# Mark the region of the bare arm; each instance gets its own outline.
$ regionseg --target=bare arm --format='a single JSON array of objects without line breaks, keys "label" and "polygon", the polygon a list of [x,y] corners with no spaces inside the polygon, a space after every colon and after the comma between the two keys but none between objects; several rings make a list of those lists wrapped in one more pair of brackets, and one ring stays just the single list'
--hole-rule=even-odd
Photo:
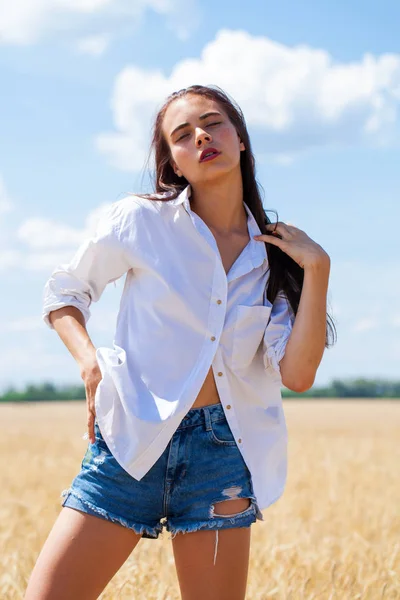
[{"label": "bare arm", "polygon": [[[303,231],[292,225],[279,222],[275,224],[267,224],[267,229],[271,230],[271,234],[254,236],[257,239],[277,246],[294,260],[304,271],[304,280],[298,309],[293,328],[288,321],[288,327],[284,328],[279,314],[274,314],[274,306],[271,312],[271,323],[267,326],[265,335],[266,343],[272,348],[267,351],[266,362],[268,365],[269,353],[274,358],[275,351],[272,346],[279,347],[279,356],[284,351],[283,357],[279,359],[279,365],[274,367],[280,371],[283,385],[296,392],[304,392],[312,386],[317,370],[322,358],[325,346],[327,296],[330,267],[330,257],[319,244],[315,242]],[[276,339],[278,333],[282,333],[282,342]]]},{"label": "bare arm", "polygon": [[88,427],[89,439],[94,442],[95,396],[97,386],[103,377],[96,356],[96,350],[86,330],[86,325],[90,315],[91,302],[97,302],[108,284],[118,279],[136,265],[135,257],[132,251],[136,245],[134,234],[137,231],[141,206],[139,202],[131,202],[130,198],[112,203],[108,210],[100,218],[94,234],[84,241],[67,264],[58,264],[45,284],[43,296],[42,318],[47,325],[56,331],[78,364],[81,376],[85,384],[88,414]]},{"label": "bare arm", "polygon": [[327,296],[330,267],[330,260],[324,259],[312,266],[306,266],[304,276],[304,282],[295,323],[286,347],[285,355],[280,362],[283,384],[290,389],[300,392],[308,390],[313,384],[317,370],[322,358],[325,347],[326,325]]},{"label": "bare arm", "polygon": [[91,340],[86,329],[84,316],[80,310],[73,306],[66,306],[49,313],[49,319],[54,328],[78,364],[81,376],[85,384],[86,391],[87,411],[87,422],[89,439],[93,444],[95,440],[94,430],[95,410],[94,398],[97,386],[102,376],[96,357],[96,349]]},{"label": "bare arm", "polygon": [[80,310],[74,306],[66,306],[49,313],[49,318],[51,323],[61,339],[76,361],[78,363],[82,378],[87,368],[96,361],[95,353],[96,349],[91,340],[86,329],[84,316]]}]

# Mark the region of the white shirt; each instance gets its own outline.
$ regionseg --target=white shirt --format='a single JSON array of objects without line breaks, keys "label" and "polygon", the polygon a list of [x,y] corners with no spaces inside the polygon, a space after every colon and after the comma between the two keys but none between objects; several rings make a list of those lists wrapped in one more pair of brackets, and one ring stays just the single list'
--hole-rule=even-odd
[{"label": "white shirt", "polygon": [[95,394],[95,411],[101,432],[114,457],[131,476],[139,481],[160,457],[180,423],[193,404],[211,366],[226,419],[252,477],[254,492],[261,511],[280,498],[285,485],[287,470],[287,432],[281,397],[281,377],[279,367],[294,321],[294,315],[286,298],[279,295],[273,305],[266,298],[265,290],[269,275],[269,267],[265,243],[254,240],[253,236],[261,232],[247,204],[249,242],[226,275],[214,236],[203,220],[191,210],[189,184],[175,200],[150,200],[131,195],[113,203],[107,213],[100,221],[95,235],[80,246],[70,263],[57,266],[45,284],[42,317],[50,329],[49,312],[68,305],[81,309],[86,323],[90,316],[90,304],[99,300],[107,284],[127,273],[121,299],[113,346],[96,348],[96,356],[102,375]]}]

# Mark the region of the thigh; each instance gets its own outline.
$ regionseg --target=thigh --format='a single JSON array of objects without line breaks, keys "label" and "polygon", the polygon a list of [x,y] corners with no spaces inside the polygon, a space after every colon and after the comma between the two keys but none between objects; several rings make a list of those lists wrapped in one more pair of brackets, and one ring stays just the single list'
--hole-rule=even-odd
[{"label": "thigh", "polygon": [[245,600],[250,548],[251,526],[259,517],[259,511],[253,489],[250,472],[237,446],[227,421],[214,410],[213,419],[206,417],[202,427],[181,426],[180,449],[175,467],[179,476],[173,481],[168,506],[167,530],[172,532],[173,549],[178,579],[183,600]]},{"label": "thigh", "polygon": [[[245,600],[248,572],[250,548],[251,526],[247,527],[224,529],[216,531],[208,530],[203,530],[177,535],[172,542],[175,562],[182,600],[235,600]],[[218,537],[218,553],[215,565],[213,561],[216,534]]]},{"label": "thigh", "polygon": [[63,507],[40,553],[30,577],[24,600],[72,600],[93,600],[97,598],[114,575],[126,560],[141,538],[141,535],[119,524],[67,507]]}]

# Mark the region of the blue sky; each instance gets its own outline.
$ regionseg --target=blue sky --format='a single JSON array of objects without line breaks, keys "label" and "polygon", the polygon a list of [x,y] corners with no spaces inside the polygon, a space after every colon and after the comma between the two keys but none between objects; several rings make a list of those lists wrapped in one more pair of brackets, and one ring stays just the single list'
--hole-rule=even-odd
[{"label": "blue sky", "polygon": [[[337,346],[326,351],[315,382],[321,386],[335,378],[359,376],[397,378],[400,359],[400,270],[399,213],[400,170],[399,135],[400,75],[399,4],[394,2],[334,2],[254,1],[246,13],[240,3],[187,0],[36,0],[16,0],[12,6],[0,0],[0,268],[2,285],[0,323],[1,389],[47,380],[59,383],[80,382],[78,366],[55,332],[47,328],[41,319],[42,289],[56,263],[68,261],[91,230],[102,208],[129,192],[144,191],[143,168],[149,145],[151,116],[167,94],[192,83],[215,83],[225,89],[244,110],[257,161],[258,178],[265,192],[264,206],[278,210],[280,220],[294,223],[325,248],[332,260],[328,299],[338,332]],[[93,304],[88,330],[95,346],[111,345],[123,280],[107,287],[99,303]]]}]

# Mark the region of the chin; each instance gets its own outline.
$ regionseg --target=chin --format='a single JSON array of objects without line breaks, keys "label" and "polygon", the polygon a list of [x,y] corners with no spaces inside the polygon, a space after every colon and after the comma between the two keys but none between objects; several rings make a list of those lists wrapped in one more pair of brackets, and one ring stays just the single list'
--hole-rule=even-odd
[{"label": "chin", "polygon": [[[199,181],[203,182],[208,181],[214,181],[223,179],[232,176],[233,172],[235,171],[235,167],[228,168],[224,167],[220,167],[218,168],[212,168],[205,170],[200,175]],[[239,170],[240,173],[240,167]]]}]

